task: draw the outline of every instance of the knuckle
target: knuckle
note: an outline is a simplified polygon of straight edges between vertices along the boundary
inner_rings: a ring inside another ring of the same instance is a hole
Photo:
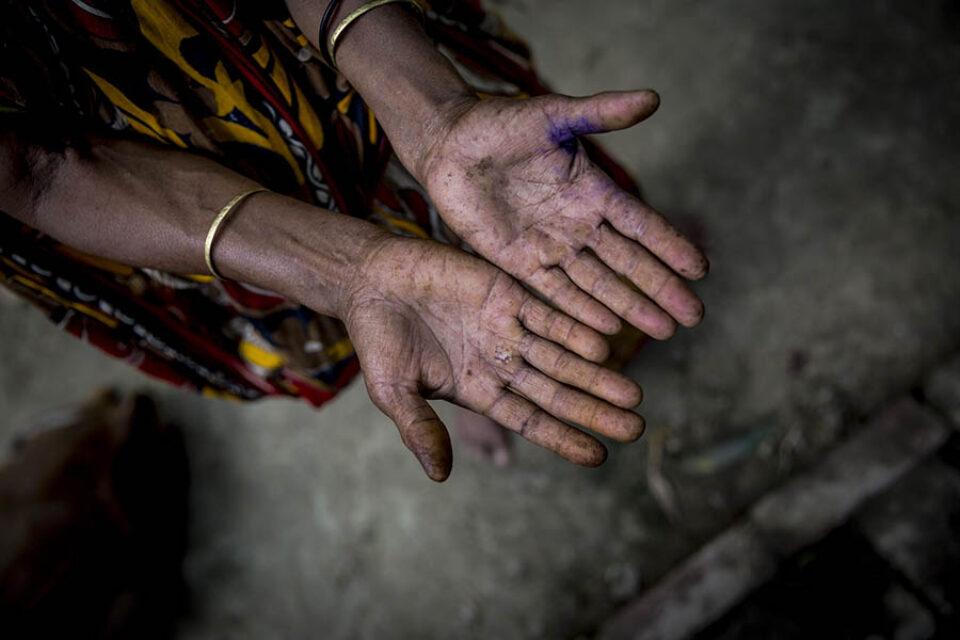
[[[552,412],[562,417],[572,415],[572,410],[576,404],[576,397],[567,390],[559,386],[553,390],[551,397],[550,406]]]
[[[586,419],[583,424],[591,429],[598,431],[602,431],[603,414],[604,404],[597,400],[592,400],[586,414]]]
[[[610,230],[601,218],[600,220],[590,231],[584,238],[584,245],[591,247],[597,247],[604,241],[606,236],[609,236],[609,232]]]
[[[658,299],[665,290],[671,287],[681,283],[680,278],[673,273],[666,270],[663,270],[658,276],[656,283],[652,288],[651,286],[650,294],[651,298]]]
[[[554,311],[556,316],[553,324],[557,330],[555,334],[558,341],[562,343],[568,343],[577,327],[577,323],[572,319],[558,311]]]
[[[517,343],[517,350],[523,358],[527,358],[531,355],[535,348],[537,343],[537,336],[530,332],[524,332]]]
[[[582,259],[582,252],[571,250],[561,257],[557,264],[566,272]]]
[[[535,320],[535,311],[536,307],[533,304],[535,300],[532,296],[528,296],[523,299],[517,312],[517,316],[521,321],[523,323],[527,323]],[[533,305],[533,309],[531,309],[531,305]]]
[[[517,431],[520,436],[526,439],[530,439],[535,436],[537,430],[538,416],[538,410],[532,410],[521,423]]]
[[[558,348],[556,358],[555,358],[553,367],[558,370],[563,371],[569,368],[573,362],[573,354],[566,350]]]
[[[589,375],[589,379],[589,381],[585,388],[591,391],[591,393],[596,393],[601,391],[607,386],[607,370],[595,365],[590,367],[589,368],[589,374],[585,370],[578,373],[587,374],[583,376],[585,378]]]
[[[634,236],[638,240],[643,238],[648,234],[651,225],[650,214],[644,211],[643,213],[639,214],[635,225]]]
[[[528,381],[531,374],[531,368],[523,367],[514,373],[510,381],[509,385],[514,388],[521,391],[528,385]]]
[[[631,281],[636,282],[641,281],[644,273],[649,269],[648,264],[649,262],[642,248],[635,245],[624,248],[626,256],[622,264],[621,272],[629,277]]]
[[[607,293],[613,286],[613,279],[605,276],[605,274],[599,274],[591,284],[589,290],[590,294],[599,300],[605,299]]]
[[[555,329],[557,329],[557,325],[562,318],[561,314],[555,309],[552,309],[546,313],[545,328],[545,334],[552,339],[555,334]]]

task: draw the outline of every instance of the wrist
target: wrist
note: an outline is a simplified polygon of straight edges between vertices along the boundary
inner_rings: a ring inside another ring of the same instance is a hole
[[[391,138],[394,150],[401,162],[418,182],[426,188],[427,177],[437,149],[458,120],[480,100],[474,93],[467,95],[450,96],[447,100],[434,102],[423,108],[423,119],[414,131],[409,131],[409,135],[395,141]]]
[[[437,263],[432,258],[436,251],[448,250],[442,245],[432,241],[395,235],[384,231],[381,236],[367,244],[365,253],[357,262],[354,275],[341,296],[341,319],[349,325],[351,314],[372,302],[379,304],[385,303],[405,306],[419,312],[424,311],[422,305],[437,297],[439,292],[435,289],[439,275],[433,266]]]
[[[345,318],[363,265],[388,233],[365,221],[321,209],[292,198],[272,193],[261,193],[251,196],[239,206],[222,231],[214,249],[214,262],[223,276],[270,290],[309,307],[322,314],[341,319]]]
[[[444,130],[452,116],[477,100],[475,92],[461,77],[449,60],[437,50],[414,11],[398,3],[379,7],[366,13],[352,24],[340,39],[335,61],[339,70],[359,93],[376,116],[402,163],[418,180],[422,179],[421,166],[430,141]],[[299,28],[317,48],[325,50],[329,40],[320,41],[319,25],[329,0],[286,0],[286,5]],[[332,16],[330,30],[367,0],[343,0]]]
[[[436,49],[414,12],[401,4],[389,4],[370,11],[357,20],[340,39],[336,55],[336,64],[377,117],[401,162],[417,179],[421,178],[420,166],[432,140],[443,133],[450,123],[478,99],[474,91],[462,78],[447,58]],[[362,0],[344,1],[343,12],[362,4]]]

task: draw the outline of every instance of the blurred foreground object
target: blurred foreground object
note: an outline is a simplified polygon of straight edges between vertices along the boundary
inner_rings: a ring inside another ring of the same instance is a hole
[[[167,636],[182,605],[181,561],[185,550],[187,478],[186,457],[179,432],[159,422],[154,402],[143,394],[123,400],[107,391],[77,410],[49,417],[55,423],[27,441],[0,472],[0,629],[6,638],[74,637],[147,638]]]

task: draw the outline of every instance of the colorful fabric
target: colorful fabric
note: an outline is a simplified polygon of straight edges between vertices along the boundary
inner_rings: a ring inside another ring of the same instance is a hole
[[[275,191],[342,213],[371,220],[397,233],[458,243],[442,223],[428,197],[395,158],[373,114],[343,78],[328,68],[279,3],[227,0],[1,0],[0,117],[20,114],[68,131],[77,127],[144,140],[205,155]],[[82,254],[0,213],[0,281],[40,307],[62,328],[151,375],[209,395],[248,399],[271,395],[300,396],[317,406],[334,396],[358,371],[357,360],[342,324],[274,294],[241,284],[134,268]],[[520,96],[545,92],[531,65],[528,49],[475,0],[426,3],[428,32],[480,94]],[[635,188],[627,175],[596,148],[589,147],[597,160],[626,188]]]

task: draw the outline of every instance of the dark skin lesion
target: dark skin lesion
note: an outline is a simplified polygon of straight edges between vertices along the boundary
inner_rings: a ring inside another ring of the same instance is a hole
[[[484,179],[493,167],[493,159],[489,157],[484,157],[466,170],[466,176],[470,179]],[[452,177],[452,173],[447,176]]]

